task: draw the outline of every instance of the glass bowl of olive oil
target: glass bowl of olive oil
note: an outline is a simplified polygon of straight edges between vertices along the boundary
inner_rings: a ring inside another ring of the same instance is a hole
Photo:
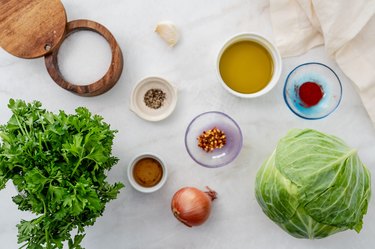
[[[252,98],[260,96],[270,91],[277,83],[280,77],[282,68],[282,62],[281,57],[276,47],[271,42],[261,35],[253,33],[242,33],[231,38],[227,41],[219,52],[217,59],[217,72],[219,80],[224,88],[235,96],[246,98]]]

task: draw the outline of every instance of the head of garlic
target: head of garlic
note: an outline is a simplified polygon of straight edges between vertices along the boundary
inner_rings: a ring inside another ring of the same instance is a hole
[[[179,33],[176,27],[173,23],[166,21],[162,22],[159,22],[156,27],[155,30],[156,33],[171,47],[175,46],[177,43],[179,39]]]

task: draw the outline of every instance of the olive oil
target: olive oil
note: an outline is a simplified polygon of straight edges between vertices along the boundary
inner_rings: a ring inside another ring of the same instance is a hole
[[[220,59],[219,68],[220,73],[223,80],[228,87],[237,92],[246,94],[258,92],[267,86],[271,79],[273,74],[273,62],[270,53],[261,45],[256,42],[247,40],[245,41],[240,41],[233,44],[226,48]]]

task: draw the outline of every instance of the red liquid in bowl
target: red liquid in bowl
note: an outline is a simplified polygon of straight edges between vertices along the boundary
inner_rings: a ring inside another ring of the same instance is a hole
[[[305,82],[299,87],[298,92],[298,93],[303,105],[306,107],[310,107],[314,106],[318,104],[322,98],[324,94],[323,90],[321,86],[314,82]]]

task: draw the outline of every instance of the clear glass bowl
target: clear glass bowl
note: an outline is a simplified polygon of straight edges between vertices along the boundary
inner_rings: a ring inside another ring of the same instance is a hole
[[[210,168],[220,167],[228,164],[236,158],[242,149],[243,142],[243,138],[241,130],[237,123],[230,117],[222,112],[210,111],[201,114],[194,118],[188,126],[185,135],[185,145],[188,153],[194,161],[203,166]],[[213,150],[212,152],[207,152],[198,146],[198,137],[205,131],[215,128],[215,127],[223,131],[226,136],[226,143],[223,148]]]
[[[284,88],[284,99],[290,110],[298,116],[305,119],[320,119],[325,117],[332,113],[338,106],[342,97],[342,86],[339,78],[335,72],[329,67],[321,63],[313,62],[302,64],[292,70],[287,77]],[[299,91],[300,86],[306,82],[313,82],[319,85],[323,93],[322,99],[315,105],[307,107],[300,98]]]

